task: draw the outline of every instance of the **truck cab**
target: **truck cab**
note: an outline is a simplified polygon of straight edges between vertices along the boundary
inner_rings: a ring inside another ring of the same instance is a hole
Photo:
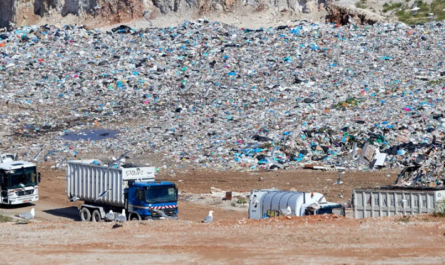
[[[38,192],[38,184],[40,181],[40,173],[37,173],[36,165],[32,163],[23,161],[16,161],[2,158],[3,163],[0,163],[0,177],[1,193],[0,204],[15,205],[38,201],[39,197]]]
[[[133,182],[129,183],[127,202],[127,209],[130,215],[129,220],[143,220],[156,219],[162,217],[161,212],[170,218],[177,219],[178,209],[177,203],[178,191],[174,183],[161,181],[151,181],[147,182]]]
[[[0,164],[2,163],[6,163],[14,161],[17,161],[17,154],[9,153],[0,153]]]

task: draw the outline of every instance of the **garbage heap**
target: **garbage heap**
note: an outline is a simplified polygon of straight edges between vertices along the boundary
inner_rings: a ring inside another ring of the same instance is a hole
[[[442,23],[434,22],[410,27],[404,24],[382,23],[367,26],[323,24],[299,21],[275,28],[246,29],[215,22],[201,21],[187,22],[175,27],[137,30],[124,26],[108,31],[98,29],[90,30],[77,26],[28,26],[0,34],[0,103],[1,143],[4,150],[11,150],[31,159],[47,159],[96,158],[98,154],[118,156],[128,151],[133,157],[150,160],[154,155],[173,162],[170,166],[233,170],[249,170],[312,166],[366,170],[384,167],[400,167],[407,160],[429,147],[435,134],[440,139],[444,129],[444,45],[443,36],[445,28]]]
[[[429,188],[443,187],[445,182],[445,170],[444,166],[445,156],[445,151],[443,148],[443,141],[438,141],[435,137],[430,147],[423,149],[423,152],[418,152],[418,154],[414,154],[405,158],[403,162],[404,167],[398,176],[394,186],[415,187],[431,187]]]

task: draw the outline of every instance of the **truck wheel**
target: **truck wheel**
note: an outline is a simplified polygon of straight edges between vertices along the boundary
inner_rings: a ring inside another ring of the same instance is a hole
[[[141,219],[140,215],[137,213],[130,213],[129,218],[130,221],[140,221]]]
[[[80,216],[82,221],[90,221],[91,219],[91,214],[89,210],[90,209],[83,207],[85,208],[82,208],[80,212]]]
[[[93,211],[92,216],[92,220],[90,221],[95,222],[101,222],[105,221],[101,218],[101,213],[100,215],[99,209],[98,211],[97,209]]]

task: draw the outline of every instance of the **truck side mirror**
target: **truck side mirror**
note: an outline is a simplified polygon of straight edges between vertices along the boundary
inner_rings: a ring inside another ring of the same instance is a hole
[[[41,181],[41,174],[39,171],[38,176],[38,183],[42,182]]]

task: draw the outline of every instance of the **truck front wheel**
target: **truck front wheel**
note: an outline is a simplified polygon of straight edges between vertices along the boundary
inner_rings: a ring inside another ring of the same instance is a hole
[[[140,215],[137,213],[130,213],[129,218],[130,221],[140,221],[141,219]]]
[[[98,211],[97,209],[93,211],[92,216],[92,220],[90,221],[95,222],[103,222],[103,218],[102,220],[101,215],[99,211],[99,209]]]
[[[91,214],[89,210],[90,209],[83,207],[80,211],[80,216],[82,221],[90,221],[91,219]]]

